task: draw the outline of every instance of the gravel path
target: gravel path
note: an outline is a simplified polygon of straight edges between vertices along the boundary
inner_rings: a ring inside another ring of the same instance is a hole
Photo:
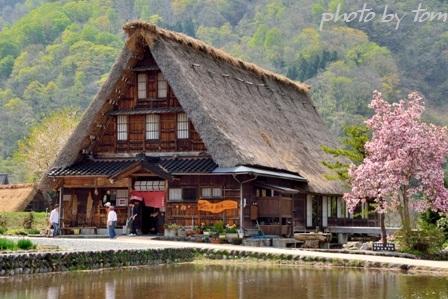
[[[86,251],[109,250],[139,249],[148,249],[172,247],[185,247],[183,246],[168,246],[165,244],[161,244],[155,241],[149,242],[151,238],[146,236],[142,237],[134,237],[122,236],[112,240],[106,237],[82,238],[71,238],[65,237],[61,238],[59,237],[55,238],[45,237],[25,237],[30,239],[33,243],[46,248],[52,249],[56,249],[64,251]],[[18,237],[13,236],[7,238],[17,241],[24,237]]]

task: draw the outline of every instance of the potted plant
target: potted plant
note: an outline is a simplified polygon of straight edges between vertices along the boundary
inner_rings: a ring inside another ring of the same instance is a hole
[[[168,237],[170,233],[169,228],[169,226],[166,222],[163,226],[164,226],[164,236]]]
[[[238,238],[238,232],[234,223],[233,225],[229,226],[226,227],[225,232],[225,237],[229,243],[230,242],[235,238]]]
[[[186,237],[186,229],[183,227],[181,227],[177,229],[177,235],[178,237],[182,237],[182,238]]]
[[[169,235],[170,237],[174,237],[176,236],[177,228],[178,230],[178,225],[176,224],[170,224],[169,226],[168,224]]]
[[[200,234],[201,232],[201,231],[200,227],[196,226],[194,226],[193,229],[194,234]]]

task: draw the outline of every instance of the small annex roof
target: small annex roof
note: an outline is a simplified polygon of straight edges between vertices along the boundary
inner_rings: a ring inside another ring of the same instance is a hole
[[[301,176],[289,173],[279,171],[267,170],[262,169],[253,167],[243,166],[238,166],[232,167],[227,168],[219,167],[212,171],[215,174],[247,174],[260,176],[280,178],[289,180],[293,180],[303,182],[307,182],[307,180]]]
[[[38,184],[16,184],[0,185],[0,212],[15,212],[24,211],[28,205],[33,199],[37,193],[38,189],[37,190]]]
[[[300,193],[300,191],[296,189],[286,187],[274,184],[270,184],[263,182],[255,181],[254,184],[256,186],[277,191],[281,193],[288,194],[295,194]]]

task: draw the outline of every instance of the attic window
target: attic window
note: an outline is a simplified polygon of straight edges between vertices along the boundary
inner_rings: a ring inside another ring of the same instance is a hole
[[[158,83],[157,88],[158,98],[166,98],[168,93],[168,83],[161,72],[158,73],[157,81]]]
[[[146,87],[147,81],[147,77],[146,73],[142,73],[138,74],[138,98],[141,99],[146,99],[147,96],[146,91],[147,93]]]

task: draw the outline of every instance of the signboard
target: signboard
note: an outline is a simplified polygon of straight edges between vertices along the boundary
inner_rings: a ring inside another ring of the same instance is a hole
[[[373,251],[395,251],[395,243],[386,243],[385,247],[383,244],[384,243],[373,243]]]
[[[218,203],[212,203],[206,200],[198,200],[198,202],[197,206],[199,211],[205,211],[215,213],[219,213],[225,210],[233,209],[237,209],[239,204],[235,201],[231,200],[224,200]]]

